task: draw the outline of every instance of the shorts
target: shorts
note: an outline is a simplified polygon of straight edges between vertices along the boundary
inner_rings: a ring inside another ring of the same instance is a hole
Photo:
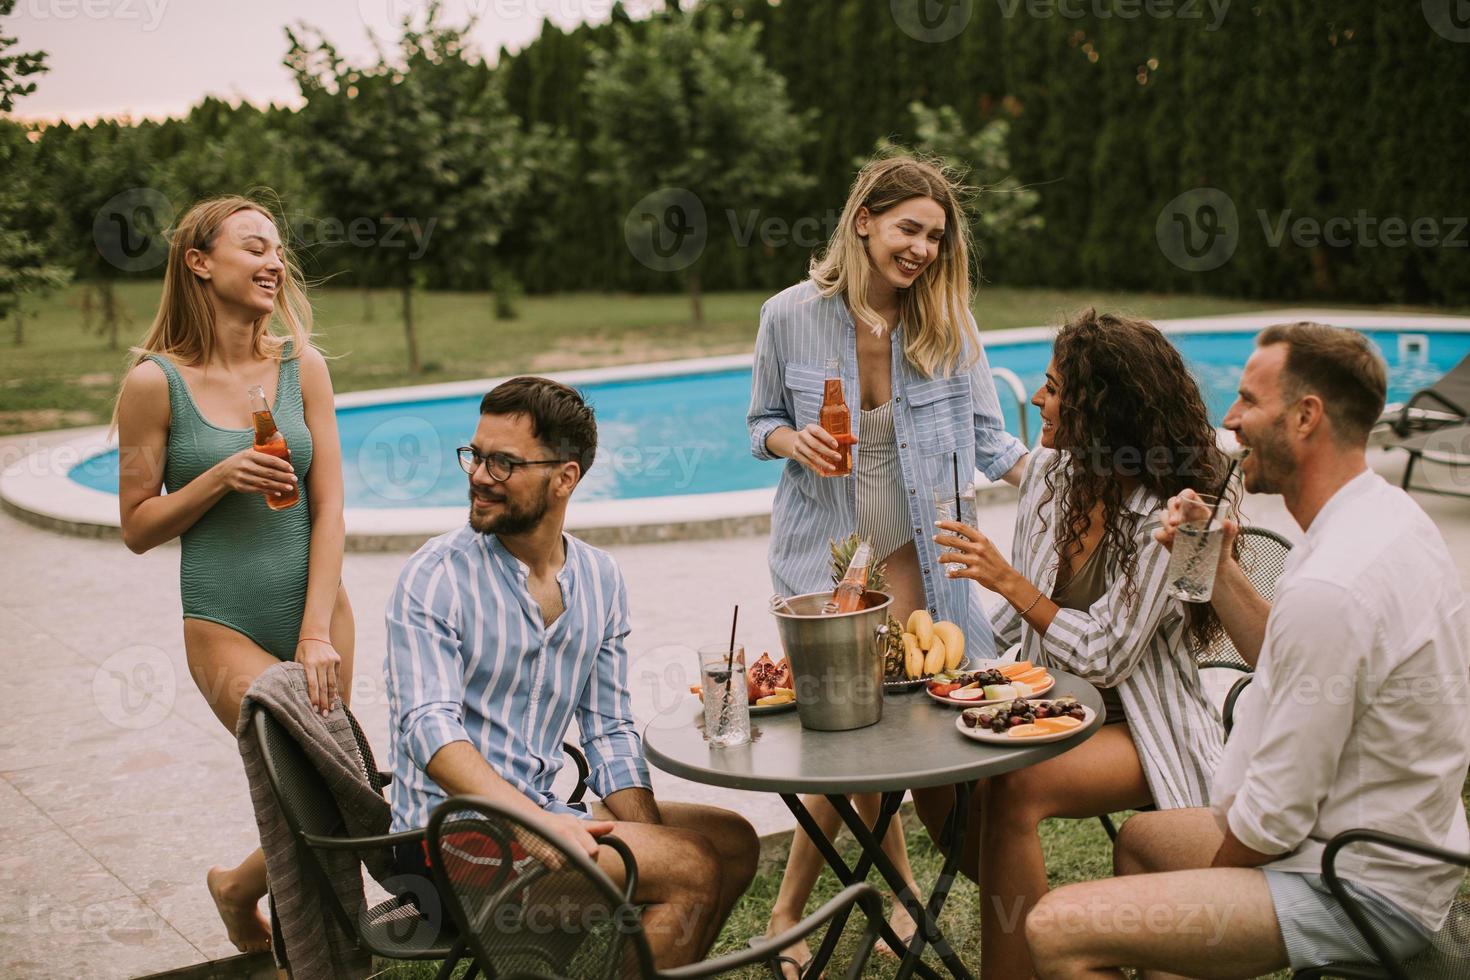
[[[1292,969],[1302,969],[1336,963],[1376,963],[1377,957],[1322,878],[1314,874],[1264,870]],[[1344,885],[1355,897],[1377,935],[1400,962],[1425,949],[1431,938],[1419,923],[1393,903],[1369,888],[1344,881]]]

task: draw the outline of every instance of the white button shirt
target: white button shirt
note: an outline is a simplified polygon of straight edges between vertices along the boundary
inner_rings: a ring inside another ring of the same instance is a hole
[[[1372,828],[1463,853],[1470,847],[1461,791],[1470,759],[1470,712],[1466,709],[1470,662],[1461,579],[1439,530],[1409,496],[1369,470],[1350,481],[1327,502],[1289,558],[1277,588],[1254,681],[1242,696],[1211,794],[1216,816],[1244,845],[1263,853],[1284,855],[1266,869],[1320,874],[1323,846],[1335,834],[1353,828]],[[1376,890],[1432,930],[1441,927],[1464,871],[1397,851],[1357,844],[1340,851],[1336,866],[1343,878]]]

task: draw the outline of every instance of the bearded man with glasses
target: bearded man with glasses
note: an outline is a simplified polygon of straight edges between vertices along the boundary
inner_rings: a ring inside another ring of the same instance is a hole
[[[428,542],[408,561],[387,608],[391,789],[394,832],[424,827],[433,808],[451,795],[476,794],[507,807],[542,832],[588,854],[622,888],[624,867],[616,852],[598,846],[596,837],[613,832],[632,849],[639,869],[634,903],[646,906],[641,919],[660,970],[702,960],[734,904],[754,876],[760,845],[749,822],[717,807],[656,801],[631,710],[627,673],[628,599],[622,575],[613,557],[563,531],[568,501],[595,458],[597,435],[594,413],[576,390],[548,379],[522,376],[499,385],[484,397],[475,435],[456,455],[468,476],[468,524]],[[552,784],[564,761],[561,745],[575,717],[590,770],[587,784],[599,798],[586,812],[557,799]],[[419,845],[405,845],[397,854],[400,873],[428,881],[427,857]]]

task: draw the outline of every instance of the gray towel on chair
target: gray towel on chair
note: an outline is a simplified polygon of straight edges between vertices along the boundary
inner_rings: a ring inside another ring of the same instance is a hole
[[[256,711],[267,711],[301,747],[335,799],[349,837],[387,834],[390,824],[390,806],[368,781],[351,726],[339,700],[325,718],[309,702],[304,667],[286,661],[266,669],[249,687],[242,702],[236,734],[245,769],[267,867],[269,883],[293,980],[330,980],[341,977],[365,977],[371,967],[371,956],[346,934],[328,908],[314,878],[299,865],[294,839],[267,778],[263,755],[254,730],[253,717]],[[358,854],[350,852],[315,852],[348,916],[356,923],[365,902]],[[379,850],[361,854],[371,873],[379,880],[393,873],[387,852]]]

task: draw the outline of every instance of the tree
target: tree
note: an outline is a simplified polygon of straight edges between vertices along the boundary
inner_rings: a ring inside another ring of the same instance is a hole
[[[20,304],[24,295],[50,291],[69,280],[69,271],[51,261],[49,237],[37,233],[37,229],[48,227],[49,197],[25,192],[37,177],[33,166],[36,153],[27,129],[3,119],[0,123],[0,173],[7,175],[0,187],[0,320],[14,317],[14,344],[23,344],[24,330]],[[11,112],[16,99],[35,90],[35,83],[20,83],[19,78],[46,72],[44,52],[4,54],[17,40],[0,32],[0,110]],[[0,0],[0,18],[10,15],[15,0]]]
[[[130,321],[114,289],[121,279],[153,277],[161,273],[168,249],[165,233],[174,216],[176,204],[160,187],[159,170],[151,142],[159,127],[151,122],[135,125],[109,120],[77,128],[61,126],[49,128],[39,150],[38,167],[49,179],[49,195],[58,212],[70,265],[94,293],[93,304],[99,315],[98,332],[106,338],[110,349],[118,349],[120,328]]]
[[[590,111],[596,123],[595,155],[600,167],[593,178],[637,203],[627,231],[629,246],[648,238],[650,255],[636,255],[646,266],[684,272],[695,323],[703,323],[700,280],[703,244],[710,231],[710,217],[768,205],[810,182],[800,169],[799,150],[808,139],[807,118],[792,109],[783,77],[768,67],[758,49],[759,27],[725,22],[717,9],[704,16],[659,16],[635,26],[617,25],[611,50],[595,50],[585,86]]]
[[[51,260],[50,243],[31,230],[48,209],[47,202],[23,193],[21,189],[31,185],[33,148],[23,127],[5,121],[0,123],[0,171],[11,176],[0,187],[0,322],[9,317],[14,318],[13,341],[17,347],[24,342],[24,330],[20,304],[26,295],[44,293],[65,284],[70,278],[69,270]]]
[[[7,36],[0,28],[0,112],[10,113],[13,109],[15,100],[34,91],[37,84],[20,81],[25,77],[43,73],[49,69],[45,64],[46,52],[21,52],[6,54],[7,50],[17,43],[17,38]],[[15,6],[15,0],[0,0],[0,19],[10,16]]]
[[[421,364],[413,312],[413,293],[433,269],[445,275],[482,275],[505,225],[533,187],[536,172],[556,140],[548,131],[526,132],[507,108],[491,69],[465,46],[468,26],[456,29],[439,23],[440,3],[430,3],[422,29],[405,17],[395,59],[380,49],[376,63],[360,67],[346,64],[327,40],[309,27],[287,32],[291,47],[286,59],[304,99],[300,132],[309,145],[306,160],[327,223],[345,233],[342,240],[363,250],[351,263],[400,289],[409,371],[418,374]]]

